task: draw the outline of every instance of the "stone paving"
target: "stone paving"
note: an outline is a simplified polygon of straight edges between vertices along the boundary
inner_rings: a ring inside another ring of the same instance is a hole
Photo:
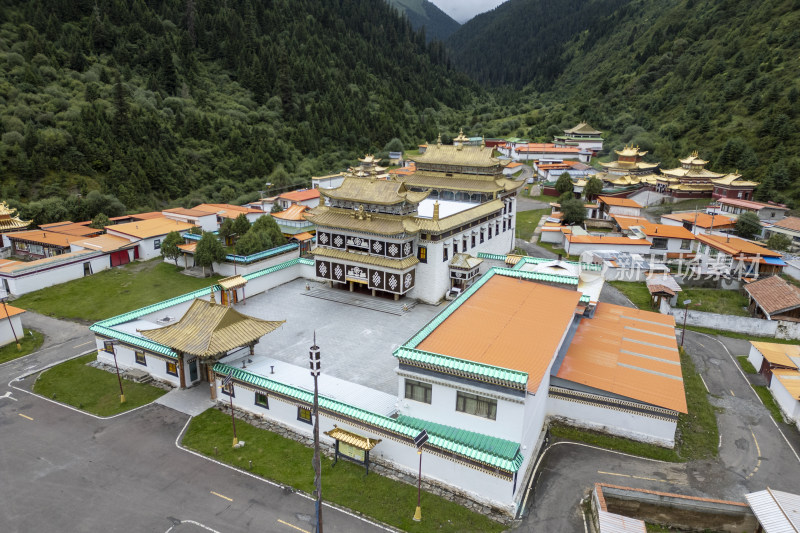
[[[160,404],[191,416],[196,416],[216,404],[210,398],[209,384],[203,382],[196,386],[186,389],[175,388],[166,394],[155,400],[155,403]]]

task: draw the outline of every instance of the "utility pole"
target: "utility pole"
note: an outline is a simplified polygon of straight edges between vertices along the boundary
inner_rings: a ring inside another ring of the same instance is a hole
[[[320,374],[320,352],[319,348],[316,344],[315,333],[314,334],[314,342],[309,354],[311,374],[314,380],[313,414],[314,422],[314,455],[312,460],[312,464],[315,472],[315,479],[314,483],[316,495],[315,508],[316,533],[323,533],[322,508],[322,491],[321,468],[319,437],[318,391],[318,378]]]
[[[16,343],[16,347],[19,352],[21,349],[21,345],[14,329],[12,321],[7,309],[7,298],[3,298],[2,300],[6,317],[7,318],[13,335]],[[22,333],[24,336],[24,331]]]
[[[110,340],[108,341],[104,341],[104,346],[106,351],[112,353],[114,359],[116,372],[118,379],[119,386],[120,392],[120,403],[125,403],[126,400],[124,394],[121,378],[117,361],[115,349],[115,346],[118,342],[114,340]]]

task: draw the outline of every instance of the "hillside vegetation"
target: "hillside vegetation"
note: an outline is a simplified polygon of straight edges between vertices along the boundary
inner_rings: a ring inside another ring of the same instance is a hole
[[[174,204],[192,205],[202,201],[241,202],[253,199],[268,181],[274,193],[294,184],[307,184],[309,176],[340,170],[364,152],[378,150],[395,136],[409,145],[437,135],[437,122],[468,102],[480,90],[464,76],[449,70],[442,43],[430,43],[389,5],[371,0],[233,0],[222,4],[209,0],[102,0],[6,1],[0,13],[0,197],[16,205],[47,197],[58,203],[95,191],[118,198],[128,211]]]
[[[424,30],[427,40],[436,39],[444,41],[460,27],[460,24],[432,3],[427,0],[387,0],[389,3],[397,8],[407,16],[413,28],[418,30],[424,27]]]
[[[792,141],[800,129],[800,0],[764,0],[756,3],[743,0],[597,0],[553,3],[542,0],[512,0],[464,25],[449,41],[455,62],[481,81],[497,85],[525,86],[517,101],[505,107],[508,117],[493,111],[494,122],[478,115],[472,119],[497,134],[515,134],[538,140],[550,140],[555,132],[584,120],[604,131],[609,151],[631,142],[650,152],[648,158],[668,169],[694,150],[711,162],[707,168],[720,172],[737,171],[761,183],[756,198],[776,200],[800,207],[800,145]],[[513,28],[520,19],[534,28],[529,42],[515,43],[490,38],[499,27]]]

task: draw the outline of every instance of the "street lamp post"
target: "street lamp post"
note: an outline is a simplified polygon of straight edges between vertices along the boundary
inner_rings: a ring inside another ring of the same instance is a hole
[[[233,446],[236,447],[239,442],[237,436],[235,422],[235,415],[234,408],[232,400],[234,395],[234,387],[232,381],[233,373],[232,369],[228,374],[223,381],[222,386],[223,392],[227,387],[231,387],[228,391],[230,402],[230,406],[232,419],[233,439]]]
[[[689,299],[683,301],[685,308],[684,313],[684,317],[682,331],[680,346],[683,348],[685,335],[686,325],[688,314],[688,310],[692,301]],[[699,302],[691,307],[699,306],[703,302]]]
[[[14,329],[12,321],[7,309],[6,302],[7,304],[7,298],[3,298],[2,301],[7,320],[8,319],[10,327],[16,343],[16,347],[19,352],[21,349],[21,345]]]
[[[118,379],[119,386],[120,390],[120,403],[125,403],[125,398],[120,374],[116,356],[115,346],[118,342],[114,340],[104,341],[105,350],[112,353],[114,360],[116,372]]]
[[[419,457],[418,491],[418,499],[413,520],[418,522],[422,520],[421,513],[421,478],[422,456],[422,447],[428,439],[427,431],[423,429],[414,439],[414,442],[416,446]]]
[[[315,473],[315,480],[314,484],[316,493],[315,509],[316,523],[316,533],[323,533],[322,510],[321,504],[322,500],[321,461],[320,457],[319,436],[318,393],[318,378],[320,374],[320,352],[319,348],[316,344],[315,333],[314,334],[314,343],[310,350],[309,354],[311,374],[314,379],[313,413],[314,423],[314,454],[312,463]]]

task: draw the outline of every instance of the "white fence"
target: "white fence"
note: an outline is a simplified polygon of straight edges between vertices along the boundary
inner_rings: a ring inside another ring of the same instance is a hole
[[[800,323],[779,320],[775,321],[705,312],[689,309],[686,319],[686,325],[695,326],[759,336],[770,336],[780,339],[800,339]],[[672,314],[675,318],[676,324],[679,328],[684,322],[685,308],[673,308],[662,299],[660,309],[661,314]]]

